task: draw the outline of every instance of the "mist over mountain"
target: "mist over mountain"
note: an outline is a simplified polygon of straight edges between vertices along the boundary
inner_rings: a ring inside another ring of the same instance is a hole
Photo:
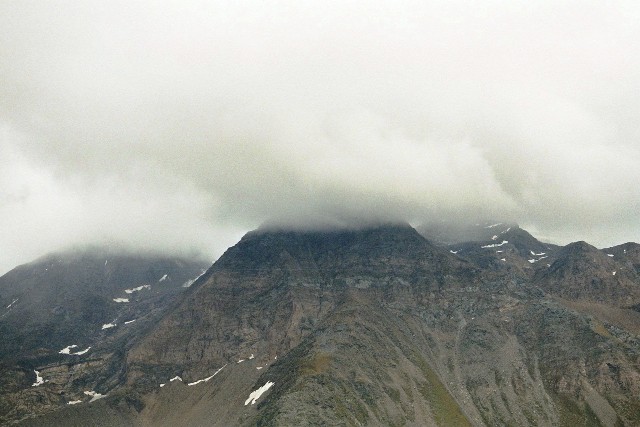
[[[468,224],[489,217],[518,223],[547,241],[562,245],[583,238],[600,248],[640,239],[637,215],[640,198],[638,105],[639,78],[640,5],[632,1],[580,4],[568,1],[508,2],[381,0],[331,3],[317,2],[265,4],[250,1],[202,3],[192,1],[125,4],[86,1],[79,5],[57,0],[49,3],[3,2],[0,11],[0,157],[0,272],[40,256],[42,246],[54,251],[78,244],[122,244],[132,248],[183,256],[197,250],[213,260],[248,231],[270,219],[299,229],[320,224],[349,225],[383,221],[406,221],[416,225],[445,218]]]

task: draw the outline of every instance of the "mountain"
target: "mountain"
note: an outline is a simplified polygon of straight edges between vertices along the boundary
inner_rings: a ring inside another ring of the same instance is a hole
[[[630,306],[640,300],[640,277],[632,263],[626,262],[620,263],[622,256],[616,259],[615,254],[599,250],[585,242],[576,242],[566,246],[559,251],[553,263],[546,269],[539,271],[533,281],[547,291],[574,300],[586,300],[611,303],[622,306]]]
[[[519,226],[513,222],[485,221],[473,224],[461,222],[451,222],[444,220],[421,224],[417,229],[423,236],[435,244],[441,246],[446,246],[469,242],[480,242],[484,241],[495,240],[503,234]]]
[[[545,268],[554,258],[559,246],[541,242],[526,231],[522,229],[516,224],[510,224],[490,237],[483,240],[457,243],[446,245],[450,252],[470,260],[477,265],[486,268],[501,268],[510,270],[519,276],[529,278],[538,268]],[[498,225],[492,228],[496,229]]]
[[[99,366],[89,389],[107,396],[98,400],[82,395],[84,388],[70,389],[54,411],[22,421],[21,425],[265,426],[374,425],[438,426],[555,425],[640,425],[640,313],[635,311],[640,283],[633,274],[620,273],[621,285],[607,281],[614,271],[629,270],[637,259],[628,248],[628,259],[578,242],[562,248],[541,243],[524,230],[512,227],[494,238],[449,246],[432,243],[406,224],[391,224],[355,230],[309,231],[258,230],[247,234],[218,260],[155,321],[128,342],[109,366]],[[53,387],[47,382],[35,389]]]
[[[104,365],[127,340],[149,327],[180,293],[187,289],[182,286],[203,273],[206,263],[178,258],[124,254],[102,248],[94,248],[85,250],[48,255],[31,263],[17,267],[0,278],[0,363],[3,373],[0,383],[0,420],[31,411],[29,399],[44,400],[44,406],[64,402],[63,398],[51,394],[65,393],[71,382],[84,383],[86,376],[96,375],[94,367]],[[40,376],[46,382],[48,392],[43,397],[39,387],[32,387]],[[27,402],[20,402],[24,396]]]

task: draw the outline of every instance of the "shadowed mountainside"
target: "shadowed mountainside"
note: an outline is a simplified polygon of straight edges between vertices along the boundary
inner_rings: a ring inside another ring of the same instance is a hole
[[[123,254],[104,249],[93,249],[48,255],[33,262],[17,267],[0,278],[0,363],[3,373],[0,383],[0,420],[36,412],[43,408],[54,407],[84,397],[83,391],[90,391],[108,376],[119,370],[117,359],[121,359],[127,342],[148,328],[184,289],[183,285],[201,274],[207,266],[204,262],[152,255],[144,256]],[[43,377],[44,384],[33,387],[39,377]]]

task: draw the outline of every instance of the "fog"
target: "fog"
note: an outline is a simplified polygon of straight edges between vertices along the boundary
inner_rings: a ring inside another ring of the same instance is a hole
[[[640,4],[632,1],[330,1],[286,2],[230,1],[194,2],[0,1],[0,273],[45,253],[75,245],[111,243],[134,249],[183,254],[200,253],[213,260],[245,232],[266,223],[295,228],[352,226],[381,221],[476,221],[484,218],[516,222],[540,238],[559,244],[582,239],[602,247],[640,238],[640,43]]]

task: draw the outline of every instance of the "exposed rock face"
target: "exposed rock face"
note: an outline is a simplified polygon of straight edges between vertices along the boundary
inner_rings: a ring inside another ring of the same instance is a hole
[[[577,242],[568,245],[560,250],[555,260],[548,269],[538,270],[534,282],[548,292],[574,300],[587,300],[625,306],[630,306],[640,301],[640,277],[633,267],[620,262],[605,251],[601,251],[585,242]]]
[[[545,270],[549,263],[553,261],[559,248],[555,245],[541,242],[534,238],[531,234],[515,225],[503,226],[503,231],[494,230],[495,235],[485,240],[453,244],[448,246],[451,252],[470,260],[475,264],[485,269],[495,269],[510,270],[513,275],[529,278],[539,269]]]
[[[248,234],[235,246],[227,251],[208,273],[199,287],[192,290],[178,309],[164,319],[155,331],[129,354],[131,366],[170,366],[179,362],[187,371],[194,369],[202,374],[236,357],[253,353],[270,357],[287,352],[294,347],[330,313],[347,298],[350,290],[359,289],[389,303],[402,304],[423,298],[440,289],[472,285],[476,271],[471,264],[431,245],[407,225],[348,232],[310,233],[282,232],[256,232]]]
[[[3,374],[0,379],[0,421],[26,416],[65,405],[71,401],[88,399],[83,391],[105,390],[114,387],[118,380],[112,377],[122,372],[124,352],[128,342],[151,326],[158,317],[183,290],[182,284],[200,275],[206,266],[204,262],[156,256],[141,256],[125,255],[101,249],[49,255],[31,263],[15,268],[0,278],[0,364]],[[35,387],[37,369],[44,382]]]
[[[640,303],[632,250],[626,258],[579,243],[560,248],[539,242],[520,228],[505,229],[499,238],[459,245],[457,255],[452,247],[435,246],[407,225],[391,225],[352,231],[316,232],[257,231],[248,234],[209,269],[154,326],[130,341],[103,381],[109,396],[96,402],[75,405],[32,421],[36,425],[56,425],[65,413],[71,425],[91,422],[99,413],[101,425],[302,425],[457,425],[490,426],[499,425],[640,425],[640,317],[633,307]]]

